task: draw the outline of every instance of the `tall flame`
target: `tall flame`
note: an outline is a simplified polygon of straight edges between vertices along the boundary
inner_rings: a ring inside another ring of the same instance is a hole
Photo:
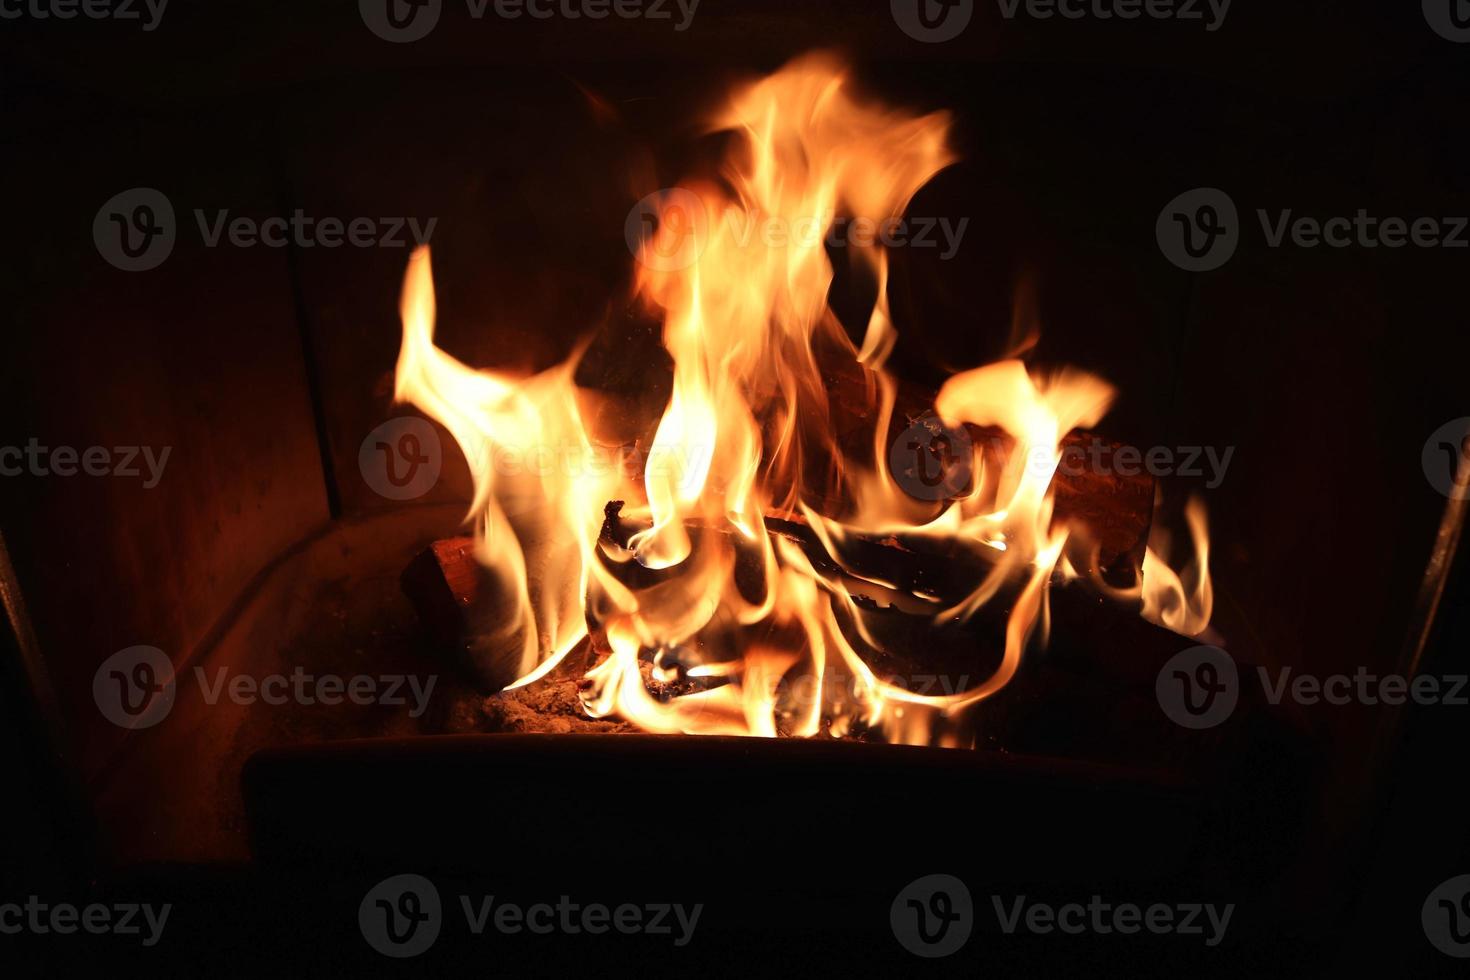
[[[413,253],[405,279],[396,394],[448,427],[473,468],[478,558],[495,573],[513,611],[504,628],[523,685],[546,675],[587,636],[589,618],[604,632],[607,654],[584,677],[584,706],[592,716],[620,716],[651,732],[754,735],[844,733],[859,724],[902,742],[953,741],[945,720],[998,691],[1013,677],[1045,609],[1069,529],[1053,521],[1053,478],[1068,431],[1098,423],[1114,396],[1106,382],[1074,370],[1036,378],[1016,359],[957,374],[942,388],[935,408],[947,425],[997,426],[1015,440],[1006,464],[988,472],[977,448],[971,488],[949,507],[925,507],[902,492],[884,463],[895,384],[882,367],[895,339],[887,302],[888,255],[878,243],[850,249],[878,286],[861,344],[854,344],[827,303],[834,272],[824,243],[838,218],[895,221],[921,186],[952,161],[946,114],[908,115],[859,100],[843,67],[826,56],[810,56],[736,90],[710,123],[735,137],[720,182],[694,182],[664,195],[659,224],[638,255],[636,292],[663,321],[663,342],[673,361],[673,388],[640,474],[597,463],[601,452],[587,426],[591,394],[573,384],[577,359],[525,378],[466,367],[434,346],[434,292],[427,247]],[[964,600],[933,612],[938,622],[968,619],[1004,589],[1012,589],[999,668],[968,690],[925,695],[879,677],[868,661],[883,647],[851,590],[844,545],[855,535],[896,533],[945,539],[992,555],[991,569]],[[860,466],[846,459],[833,435],[823,363],[861,364],[876,406],[873,460]],[[1198,633],[1208,623],[1207,551],[1197,544],[1193,594],[1152,552],[1144,570],[1144,612],[1178,630]],[[607,502],[627,501],[619,517],[640,528],[621,544],[600,539]],[[772,517],[804,524],[818,543],[821,560],[767,526]],[[654,696],[644,670],[690,688],[677,697]],[[555,463],[526,472],[498,462],[548,455]],[[639,565],[657,580],[634,590],[623,573]],[[851,503],[840,515],[824,504],[836,495]],[[737,566],[756,568],[758,582],[740,581]]]

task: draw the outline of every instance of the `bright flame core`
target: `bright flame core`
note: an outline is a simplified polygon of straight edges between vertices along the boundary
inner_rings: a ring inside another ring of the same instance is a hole
[[[854,345],[827,303],[834,272],[824,244],[838,216],[880,223],[900,217],[919,188],[952,161],[946,114],[910,116],[856,100],[843,68],[825,57],[809,57],[734,92],[712,127],[736,135],[720,184],[692,184],[665,195],[659,226],[639,252],[637,291],[664,323],[663,342],[673,360],[673,389],[640,475],[605,465],[586,422],[591,394],[573,384],[577,357],[530,378],[470,369],[433,345],[435,302],[427,247],[414,252],[405,277],[396,395],[448,427],[469,461],[476,486],[472,512],[480,562],[492,571],[508,602],[503,639],[518,649],[518,686],[544,677],[599,624],[609,653],[585,675],[583,701],[589,715],[621,717],[652,733],[841,735],[860,725],[900,742],[955,744],[947,720],[1002,688],[1013,677],[1045,609],[1069,528],[1053,523],[1053,478],[1068,431],[1098,423],[1114,396],[1106,382],[1076,371],[1036,378],[1012,359],[958,374],[944,385],[935,408],[947,425],[997,426],[1016,441],[1005,466],[987,473],[977,445],[970,490],[946,508],[926,506],[902,492],[884,463],[895,385],[882,366],[895,341],[887,304],[887,254],[877,242],[849,249],[878,285],[861,346]],[[879,677],[868,662],[882,647],[866,611],[850,594],[843,546],[854,534],[933,537],[984,550],[994,561],[965,599],[932,612],[936,624],[966,620],[1009,588],[1000,666],[966,690],[925,695]],[[1146,616],[1192,636],[1208,625],[1210,597],[1202,508],[1189,512],[1197,546],[1192,591],[1151,551],[1138,589]],[[823,363],[860,363],[874,400],[873,460],[863,467],[846,460],[833,435]],[[640,528],[622,546],[600,539],[608,501],[628,501],[620,516]],[[766,525],[773,517],[805,524],[820,545],[822,561]],[[547,455],[556,464],[507,477],[493,459]],[[657,698],[643,674],[651,659],[654,678],[682,678],[698,690]],[[658,574],[656,584],[634,590],[619,573],[635,564]],[[839,519],[819,504],[836,496],[849,502]],[[756,587],[736,581],[741,563],[758,571]]]

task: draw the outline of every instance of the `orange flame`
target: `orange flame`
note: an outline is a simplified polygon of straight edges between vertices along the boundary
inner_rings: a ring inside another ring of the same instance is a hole
[[[1000,472],[986,472],[978,449],[967,496],[942,509],[918,503],[900,490],[884,463],[895,384],[881,369],[895,339],[886,299],[888,257],[879,243],[852,249],[878,285],[862,344],[854,346],[827,302],[834,273],[824,243],[838,216],[881,222],[901,217],[917,190],[951,161],[947,114],[909,115],[860,101],[840,64],[814,55],[735,91],[712,125],[737,136],[720,184],[693,184],[665,194],[658,228],[638,253],[637,293],[664,321],[664,344],[673,359],[673,388],[638,483],[619,467],[600,466],[583,407],[591,396],[572,382],[577,358],[536,376],[520,377],[471,369],[433,346],[434,291],[426,246],[410,258],[402,300],[403,335],[395,393],[449,428],[472,466],[478,559],[497,574],[514,609],[505,633],[519,648],[520,685],[543,677],[587,636],[589,617],[604,630],[609,654],[585,675],[584,706],[591,716],[619,716],[650,732],[755,735],[840,735],[861,725],[902,743],[954,742],[943,722],[998,691],[1015,675],[1045,607],[1069,531],[1053,524],[1053,479],[1067,432],[1099,422],[1114,395],[1107,383],[1077,371],[1036,378],[1013,359],[951,377],[935,406],[947,425],[998,426],[1016,443]],[[899,533],[949,540],[993,555],[992,568],[963,601],[931,614],[943,622],[969,618],[1010,583],[1014,589],[999,669],[972,688],[932,696],[880,678],[868,662],[883,647],[850,590],[843,547],[854,535]],[[860,362],[871,385],[878,416],[871,469],[845,461],[830,424],[823,358]],[[1198,542],[1192,592],[1151,552],[1144,569],[1145,613],[1180,631],[1200,632],[1210,615],[1207,552]],[[598,539],[607,501],[629,501],[622,516],[643,526],[620,547]],[[822,562],[766,526],[773,515],[805,523],[823,551]],[[495,460],[549,450],[557,465],[507,476]],[[641,669],[651,658],[656,677],[680,678],[696,689],[673,697],[655,697]],[[659,573],[657,584],[634,590],[618,574],[636,564]],[[839,490],[852,504],[840,521],[817,504]],[[757,587],[736,582],[741,561],[759,570]],[[1203,512],[1190,523],[1202,540]]]

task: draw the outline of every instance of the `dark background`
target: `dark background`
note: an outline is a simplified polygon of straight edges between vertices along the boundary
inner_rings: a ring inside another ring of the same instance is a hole
[[[733,78],[770,70],[813,46],[847,53],[864,88],[887,103],[953,111],[959,162],[920,192],[909,212],[971,219],[956,259],[914,251],[895,256],[896,369],[926,383],[1005,353],[1019,284],[1035,291],[1039,364],[1076,364],[1109,378],[1122,395],[1100,430],[1135,445],[1236,447],[1224,484],[1209,491],[1219,626],[1234,653],[1316,674],[1400,666],[1414,600],[1445,501],[1424,479],[1419,450],[1437,426],[1466,414],[1465,249],[1267,248],[1254,209],[1309,215],[1449,216],[1470,214],[1464,129],[1470,51],[1430,32],[1416,3],[1235,2],[1219,32],[1196,22],[1006,21],[986,2],[960,39],[926,46],[897,29],[886,4],[704,0],[686,33],[666,21],[473,21],[452,1],[429,39],[398,46],[372,36],[351,3],[172,2],[153,33],[127,22],[0,20],[7,258],[0,269],[0,306],[7,320],[2,444],[173,445],[167,480],[150,492],[127,480],[4,478],[0,523],[55,699],[36,698],[18,656],[8,661],[3,755],[16,825],[4,842],[13,880],[96,884],[126,866],[87,801],[127,748],[91,706],[91,674],[112,651],[144,641],[186,658],[209,644],[248,585],[281,555],[324,527],[389,507],[358,475],[359,442],[389,416],[403,249],[205,249],[190,213],[438,216],[434,240],[442,345],[475,365],[547,367],[582,337],[620,322],[631,264],[621,230],[629,206],[709,153],[694,123]],[[1408,738],[1382,748],[1389,720],[1368,709],[1321,709],[1297,719],[1328,763],[1300,849],[1283,869],[1302,912],[1269,953],[1299,961],[1423,958],[1427,971],[1455,965],[1428,948],[1417,925],[1422,895],[1467,865],[1458,788],[1466,709],[1409,714]],[[1247,226],[1234,260],[1211,274],[1182,273],[1158,253],[1153,222],[1166,201],[1198,185],[1226,189]],[[102,262],[89,231],[102,201],[135,185],[163,189],[179,214],[179,244],[161,268],[131,275]],[[1463,670],[1464,632],[1437,631],[1428,670]],[[469,492],[460,460],[422,504],[459,504]],[[1166,487],[1170,507],[1198,487],[1178,478]]]

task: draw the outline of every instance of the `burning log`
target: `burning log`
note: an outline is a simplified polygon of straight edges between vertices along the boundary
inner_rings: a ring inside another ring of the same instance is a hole
[[[999,634],[1009,604],[1001,601],[983,613],[972,627],[947,632],[931,618],[939,608],[959,601],[994,568],[984,547],[965,546],[950,539],[937,541],[919,537],[848,535],[843,548],[844,569],[835,563],[814,531],[802,521],[769,516],[766,531],[796,544],[822,575],[845,581],[856,604],[868,610],[887,609],[913,614],[891,618],[885,631],[908,656],[889,658],[888,668],[941,668],[963,661],[970,671],[983,673],[993,657],[981,649],[975,637],[993,628]],[[401,577],[401,588],[415,606],[429,640],[436,648],[465,662],[488,689],[497,689],[516,679],[512,659],[485,649],[484,634],[495,627],[500,600],[475,557],[471,537],[438,540],[409,563]],[[645,528],[623,517],[621,500],[607,504],[601,537],[605,546],[626,549],[633,534]],[[604,562],[622,582],[637,591],[648,588],[678,571],[646,568],[635,561],[614,565]],[[752,601],[759,600],[760,569],[748,547],[737,542],[736,580]],[[693,539],[712,534],[735,538],[730,527],[708,527],[686,521]],[[1122,606],[1130,616],[1137,606]]]
[[[1137,762],[1142,760],[1187,769],[1216,750],[1170,723],[1158,709],[1153,688],[1160,667],[1192,641],[1140,619],[1135,606],[1102,600],[1083,583],[1074,582],[1051,590],[1052,626],[1046,657],[1029,658],[1013,682],[973,714],[967,732],[974,744],[1021,752]],[[869,664],[877,675],[927,694],[954,693],[979,683],[994,670],[999,657],[997,639],[1010,609],[1003,600],[986,606],[968,623],[939,624],[860,597],[859,606],[879,614],[871,625],[893,652],[874,655]],[[542,681],[528,687],[465,700],[452,711],[453,731],[632,734],[638,727],[620,720],[587,718],[578,695],[584,673],[609,654],[605,635],[595,628],[587,641]],[[487,679],[473,649],[475,625],[493,619],[494,598],[475,557],[472,538],[462,537],[436,541],[406,567],[401,580],[434,643],[468,660],[483,683]],[[930,584],[945,575],[958,576],[943,558],[909,551],[895,542],[866,541],[869,562],[885,561],[896,585]],[[615,501],[609,505],[603,532],[613,544],[624,544],[634,528]],[[772,522],[768,530],[809,550],[819,547],[810,529],[792,522]],[[645,683],[660,697],[681,691],[651,677],[645,669]],[[488,692],[515,678],[502,675],[481,687]],[[716,528],[697,528],[699,535],[728,533]],[[859,727],[846,735],[863,740],[868,735]],[[639,565],[627,574],[658,574]]]
[[[482,572],[473,554],[474,540],[468,536],[436,540],[406,566],[400,577],[400,587],[413,604],[430,643],[439,651],[460,650],[470,639],[470,612],[479,605],[482,589]]]
[[[1053,524],[1068,524],[1075,530],[1065,553],[1072,566],[1082,573],[1095,572],[1115,586],[1133,585],[1142,566],[1152,522],[1155,484],[1148,473],[1119,474],[1113,458],[1123,446],[1086,431],[1072,431],[1061,440],[1062,462],[1053,477],[1055,496]],[[880,403],[876,375],[848,357],[826,358],[823,369],[832,442],[842,461],[871,471],[876,464],[873,454]],[[895,401],[881,444],[890,448],[890,458],[882,462],[891,469],[911,437],[927,442],[930,437],[943,434],[935,409],[938,394],[922,386],[895,378]],[[848,486],[830,475],[841,470],[831,458],[815,454],[808,460],[801,496],[821,515],[840,521],[854,503]],[[965,425],[962,430],[984,467],[999,472],[1016,450],[1016,440],[1001,428]],[[647,411],[647,403],[598,385],[609,403],[625,407],[605,410],[612,429],[627,434],[634,426],[631,418]],[[647,445],[635,437],[622,447],[631,481],[642,484]],[[914,500],[917,505],[932,502],[935,512],[971,490],[967,477],[954,480],[953,492]],[[768,526],[778,530],[793,523],[789,512],[766,511]],[[791,488],[774,481],[769,489],[773,500],[786,496]],[[940,544],[906,543],[907,549],[928,552]],[[949,547],[939,558],[953,562],[957,550]],[[909,479],[906,488],[918,486]]]
[[[916,596],[927,602],[956,602],[994,567],[984,548],[967,547],[951,540],[935,541],[917,537],[849,534],[843,544],[843,566],[838,566],[814,530],[801,519],[766,514],[766,533],[797,545],[819,573],[830,578],[847,578],[854,583],[865,577],[890,584],[883,592],[895,597]],[[730,525],[709,526],[693,520],[684,523],[693,538],[716,533],[736,542],[737,558],[735,576],[738,584],[752,583],[748,600],[759,601],[760,573],[754,550],[741,542]],[[647,528],[622,515],[623,501],[611,501],[605,509],[601,541],[618,549],[628,549],[632,535]],[[648,587],[678,571],[646,569],[635,561],[609,567],[624,584],[636,590]]]
[[[485,635],[498,627],[497,614],[504,615],[503,600],[475,557],[472,537],[458,537],[438,540],[410,561],[400,577],[401,589],[415,607],[429,643],[442,654],[462,662],[487,690],[498,689],[516,679],[512,658],[497,655],[485,644]],[[927,554],[908,549],[895,539],[856,538],[850,545],[855,568],[891,583],[895,588],[882,590],[882,600],[854,591],[857,602],[865,606],[892,605],[906,593],[956,600],[988,570],[984,556],[962,549],[935,545]],[[768,532],[797,544],[823,575],[842,576],[811,529],[800,522],[769,519]],[[640,529],[621,518],[622,502],[610,502],[604,519],[603,540],[612,546],[625,547],[632,532]],[[616,568],[618,578],[635,590],[648,588],[672,573],[629,562]],[[737,564],[737,582],[759,583],[759,569],[753,565],[745,570]],[[691,535],[729,534],[728,528],[690,527]]]

